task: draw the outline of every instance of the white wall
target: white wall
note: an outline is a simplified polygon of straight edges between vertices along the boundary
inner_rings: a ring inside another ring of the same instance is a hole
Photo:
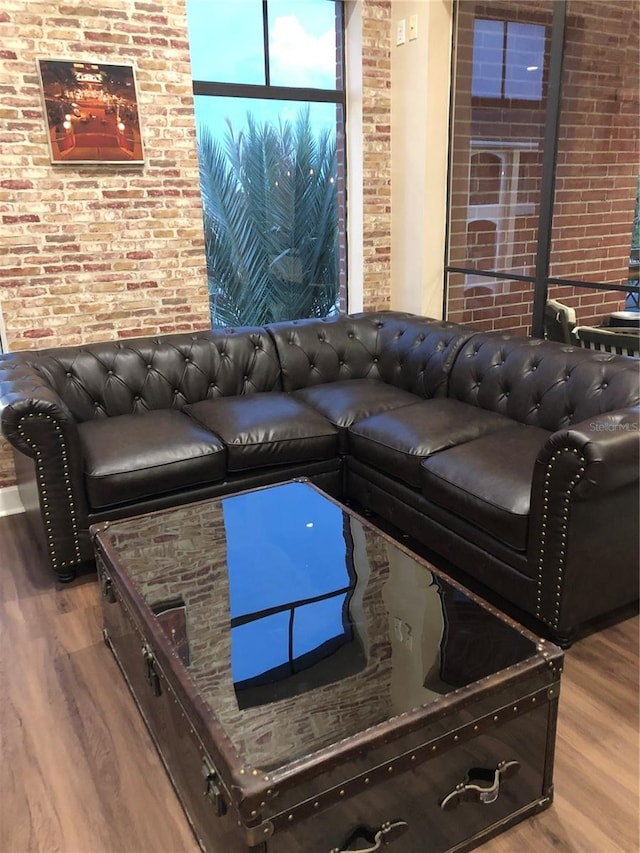
[[[449,101],[451,54],[452,0],[392,0],[392,229],[391,236],[392,308],[441,318],[443,303]],[[398,22],[406,21],[406,43],[396,45]],[[410,17],[417,16],[417,38],[410,40]]]
[[[17,485],[0,489],[0,517],[17,513],[24,512],[24,508],[20,500]]]

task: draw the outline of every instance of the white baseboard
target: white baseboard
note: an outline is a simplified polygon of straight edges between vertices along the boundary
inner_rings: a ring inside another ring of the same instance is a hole
[[[24,507],[20,499],[17,486],[9,486],[11,487],[0,488],[0,517],[13,514],[24,512]]]

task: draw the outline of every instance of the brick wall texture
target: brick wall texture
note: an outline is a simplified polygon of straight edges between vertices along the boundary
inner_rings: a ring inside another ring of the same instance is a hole
[[[363,162],[364,226],[363,252],[364,256],[363,306],[365,310],[385,310],[391,308],[391,48],[391,0],[362,0],[363,25],[362,48],[363,100],[363,135],[364,139]],[[349,251],[357,251],[359,247],[351,247]]]
[[[210,325],[192,93],[184,0],[104,0],[98,2],[41,2],[37,0],[0,0],[0,247],[0,299],[11,351],[204,328]],[[36,57],[132,64],[135,69],[146,162],[144,166],[51,164],[36,64]],[[390,308],[390,0],[362,0],[364,51],[363,83],[364,161],[364,308]],[[12,458],[8,444],[0,438],[0,487],[15,484]]]
[[[626,282],[639,156],[638,139],[639,116],[638,87],[639,32],[637,2],[614,4],[590,0],[568,2],[550,270],[550,276],[618,284]],[[550,33],[552,2],[522,2],[503,7],[496,4],[463,0],[459,17],[458,90],[455,111],[454,171],[452,188],[451,263],[526,275],[534,274],[537,245],[538,202],[546,116],[546,100],[529,102],[470,98],[473,18],[485,18],[543,26]],[[495,282],[478,276],[453,275],[449,286],[448,319],[471,323],[482,328],[530,333],[533,285],[514,281]],[[598,325],[609,313],[622,307],[624,294],[565,286],[550,286],[549,296],[576,308],[579,324]],[[544,65],[548,68],[549,50],[548,40]]]

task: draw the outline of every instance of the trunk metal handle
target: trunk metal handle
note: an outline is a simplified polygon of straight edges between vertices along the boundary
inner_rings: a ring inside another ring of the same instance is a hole
[[[498,798],[503,780],[513,776],[520,770],[520,764],[516,761],[502,761],[493,769],[474,767],[468,771],[463,782],[459,783],[452,791],[441,800],[439,807],[443,810],[455,809],[463,800],[488,804],[495,802]]]
[[[142,653],[146,678],[152,690],[154,696],[158,696],[162,695],[162,690],[159,676],[155,668],[155,656],[150,646],[145,642],[142,647]]]
[[[403,820],[391,820],[382,823],[378,830],[363,825],[356,827],[340,848],[333,848],[330,853],[374,853],[382,847],[401,835],[408,829],[408,823]],[[353,843],[361,838],[371,845],[365,848],[349,848]]]

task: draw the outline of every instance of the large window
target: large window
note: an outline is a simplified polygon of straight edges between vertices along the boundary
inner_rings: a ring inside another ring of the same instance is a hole
[[[331,0],[187,0],[187,6],[212,324],[221,325],[254,324],[312,316],[326,316],[346,306],[345,172],[342,3]]]
[[[617,325],[623,308],[637,306],[638,290],[635,274],[632,231],[638,171],[638,7],[587,0],[521,0],[516,4],[495,0],[459,0],[456,4],[454,93],[452,114],[446,309],[448,318],[491,329],[543,335],[545,306],[549,298],[574,310],[578,325]]]

